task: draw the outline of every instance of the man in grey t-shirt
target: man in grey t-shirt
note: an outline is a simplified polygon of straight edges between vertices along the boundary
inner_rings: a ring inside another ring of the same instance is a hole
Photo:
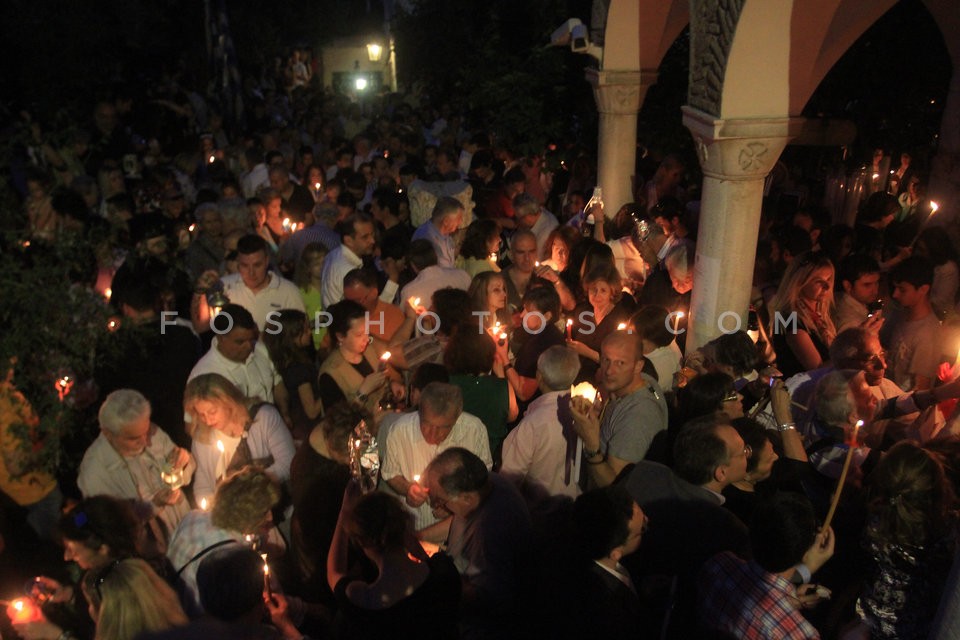
[[[605,338],[601,346],[599,374],[602,390],[607,399],[601,412],[580,396],[571,401],[575,429],[583,442],[583,461],[588,471],[591,484],[595,486],[609,486],[626,465],[644,459],[656,433],[667,429],[667,406],[661,389],[653,379],[643,374],[642,344],[638,336],[622,331],[616,331]]]

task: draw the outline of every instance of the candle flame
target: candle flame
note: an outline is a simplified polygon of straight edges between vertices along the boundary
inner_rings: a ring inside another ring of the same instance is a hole
[[[189,225],[188,230],[191,234],[192,233],[195,231],[196,227],[196,223],[191,223],[193,224]]]
[[[222,441],[223,440],[217,440],[216,445],[216,446],[218,450],[221,454],[225,453],[225,447]]]
[[[930,205],[931,211],[931,215],[932,215],[938,211],[940,205],[936,202],[931,200]]]
[[[13,602],[13,606],[18,612],[22,612],[24,605],[23,601],[18,599]]]
[[[571,327],[573,324],[573,320],[571,319],[567,319],[566,324],[567,327]]]
[[[104,290],[103,294],[106,300],[109,302],[112,296],[112,289],[108,287]]]
[[[540,266],[540,262],[539,261],[535,261],[535,267],[539,267]]]
[[[683,318],[685,315],[686,314],[682,311],[678,311],[676,312],[676,316],[679,320],[679,318]]]
[[[421,476],[420,474],[416,474],[413,476],[413,480],[415,483],[419,483],[421,478]]]
[[[595,387],[588,382],[581,382],[581,383],[571,387],[571,398],[582,397],[591,403],[595,402],[598,391]]]
[[[201,510],[206,511],[207,511],[208,507],[208,502],[206,498],[202,498],[200,502],[200,506]]]
[[[874,180],[877,180],[879,177],[879,173],[875,173],[872,175],[872,179]]]
[[[208,163],[212,163],[216,160],[215,155],[210,155],[208,161],[210,162]]]
[[[319,191],[320,190],[322,185],[320,184],[322,183],[319,182],[315,183],[315,189]]]
[[[627,328],[627,324],[622,322],[618,324],[617,329],[619,331],[625,330]]]
[[[508,337],[506,333],[502,332],[498,335],[501,340],[505,340]]]
[[[389,360],[391,356],[391,352],[387,351],[380,356],[380,360],[381,360],[385,362]]]

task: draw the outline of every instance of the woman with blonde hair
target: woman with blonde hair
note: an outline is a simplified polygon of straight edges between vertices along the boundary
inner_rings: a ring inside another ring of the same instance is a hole
[[[198,376],[187,383],[184,399],[185,410],[191,416],[194,427],[192,451],[197,464],[194,482],[194,494],[197,499],[212,497],[218,481],[229,473],[250,464],[261,466],[279,482],[286,483],[290,476],[290,467],[295,451],[291,434],[276,408],[271,404],[248,398],[231,382],[219,374],[212,373]]]
[[[833,304],[834,266],[824,252],[803,252],[790,264],[770,305],[771,309],[773,345],[777,356],[777,367],[787,377],[822,366],[829,358],[829,347],[837,333],[831,317]]]
[[[151,569],[145,561],[133,558],[114,561],[98,570],[87,572],[82,584],[84,594],[89,602],[90,614],[96,623],[95,640],[128,640],[147,632],[156,632],[187,624],[188,620],[173,589]]]
[[[477,313],[483,313],[482,321],[484,329],[490,329],[499,323],[505,327],[513,326],[507,308],[507,293],[506,282],[502,273],[487,271],[476,274],[473,279],[468,291],[471,300],[472,312]]]

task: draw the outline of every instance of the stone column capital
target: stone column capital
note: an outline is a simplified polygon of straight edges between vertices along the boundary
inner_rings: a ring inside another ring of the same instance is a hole
[[[700,164],[705,176],[726,180],[742,181],[763,179],[774,166],[786,144],[800,133],[804,122],[804,118],[772,118],[720,119],[689,106],[683,106],[683,123],[690,131],[694,139]]]
[[[657,81],[657,70],[600,70],[589,67],[586,71],[586,78],[593,88],[596,102],[600,113],[618,114],[637,114],[643,101],[647,89]]]

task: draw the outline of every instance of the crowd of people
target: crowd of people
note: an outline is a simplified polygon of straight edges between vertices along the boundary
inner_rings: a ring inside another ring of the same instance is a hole
[[[698,193],[681,158],[669,154],[638,179],[634,202],[590,210],[595,168],[586,153],[573,153],[555,170],[540,156],[517,157],[447,104],[419,107],[392,96],[372,108],[313,91],[304,64],[294,56],[289,91],[264,88],[245,122],[229,130],[196,93],[172,105],[176,126],[140,130],[149,120],[126,95],[97,102],[91,128],[57,148],[35,127],[35,153],[22,173],[24,254],[57,241],[88,245],[94,267],[71,277],[107,298],[121,320],[96,348],[99,434],[86,448],[74,477],[33,484],[5,461],[2,562],[30,582],[8,611],[14,631],[27,640],[205,637],[426,638],[599,637],[607,634],[685,638],[924,638],[960,628],[950,597],[960,577],[954,569],[958,448],[952,414],[960,389],[950,336],[960,284],[957,254],[941,228],[927,227],[922,184],[909,159],[863,197],[855,227],[833,224],[813,196],[765,200],[750,313],[740,329],[695,349],[684,341],[695,272]],[[378,488],[364,493],[357,457],[361,430],[376,435]],[[55,540],[68,564],[28,565],[19,552]]]

